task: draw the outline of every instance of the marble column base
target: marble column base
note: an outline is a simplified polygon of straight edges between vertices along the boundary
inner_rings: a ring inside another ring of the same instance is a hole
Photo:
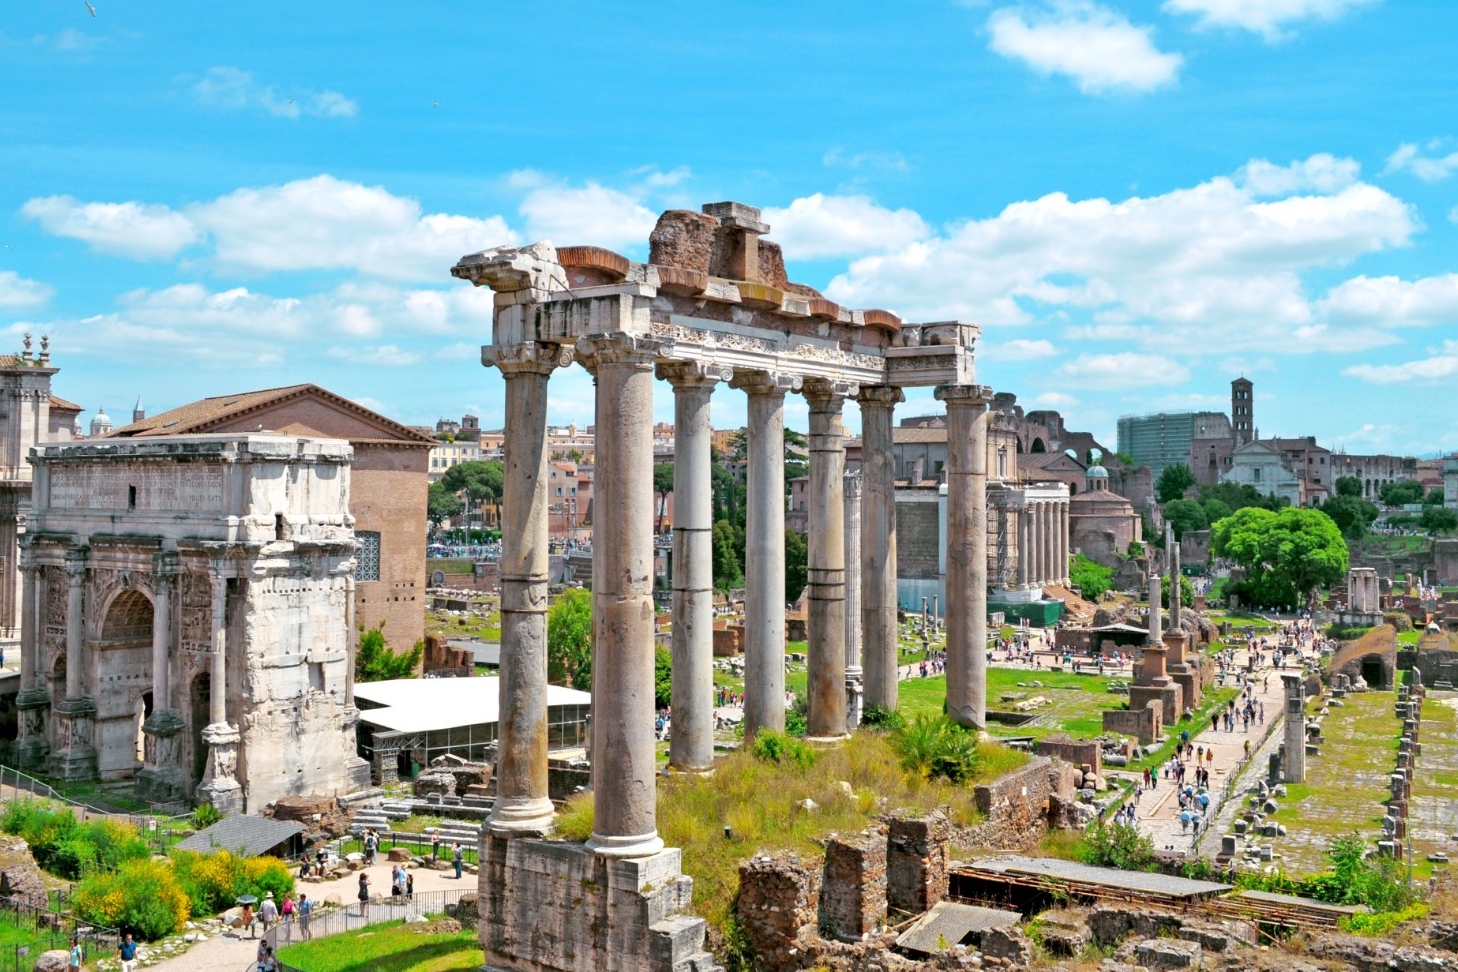
[[[209,724],[202,732],[202,740],[210,748],[204,778],[195,791],[195,802],[209,804],[224,815],[243,812],[245,802],[242,786],[236,778],[238,747],[241,735],[238,729],[225,723]]]
[[[67,781],[93,779],[97,777],[97,760],[93,741],[96,710],[93,700],[83,697],[65,700],[54,707],[57,732],[57,747],[48,755],[47,766],[49,774]]]
[[[494,837],[544,837],[552,833],[555,809],[550,799],[544,797],[536,799],[504,798],[498,796],[485,826]]]
[[[846,727],[848,732],[852,732],[860,725],[862,715],[864,698],[861,674],[859,670],[853,672],[848,668],[845,685],[847,699],[846,716]]]
[[[600,857],[618,859],[648,858],[663,852],[665,848],[664,842],[654,830],[647,834],[627,837],[603,836],[594,833],[586,843],[586,849]]]
[[[21,691],[17,696],[15,704],[18,711],[18,735],[16,745],[17,762],[22,769],[34,772],[45,771],[50,748],[47,732],[47,711],[50,706],[50,698],[43,690],[34,690]]]
[[[186,782],[182,775],[181,734],[186,724],[177,713],[169,711],[157,711],[143,723],[145,755],[145,765],[137,774],[135,784],[136,793],[139,798],[154,803],[171,803],[183,800],[187,797]]]

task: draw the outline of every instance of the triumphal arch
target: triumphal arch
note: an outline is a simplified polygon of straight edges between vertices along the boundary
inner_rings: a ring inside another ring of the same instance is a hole
[[[748,395],[746,734],[784,727],[784,407],[787,394],[804,395],[810,412],[809,577],[809,735],[829,742],[847,735],[847,699],[862,681],[866,704],[895,705],[897,669],[896,533],[892,454],[893,411],[906,386],[934,386],[948,413],[948,714],[978,728],[985,716],[986,542],[986,416],[991,390],[974,382],[973,354],[979,328],[962,322],[911,324],[884,310],[852,310],[786,278],[782,254],[754,207],[728,202],[663,213],[650,238],[650,260],[642,264],[597,247],[501,247],[461,258],[452,274],[495,292],[494,331],[481,360],[502,373],[506,383],[500,730],[496,804],[482,839],[481,932],[489,969],[709,969],[701,921],[682,914],[690,890],[675,849],[665,849],[655,824],[652,398],[655,375],[671,383],[676,402],[673,634],[673,768],[701,772],[713,764],[709,394],[720,381]],[[546,630],[548,549],[546,421],[551,374],[577,362],[596,377],[596,493],[594,505],[593,834],[584,846],[531,839],[551,832],[553,813],[547,786]],[[857,565],[846,564],[843,411],[847,399],[860,405],[864,440]],[[859,571],[861,659],[847,655],[846,579]]]
[[[347,442],[267,433],[227,433],[42,444],[33,449],[33,509],[22,549],[22,675],[18,748],[23,763],[66,779],[135,779],[139,795],[154,802],[207,802],[225,812],[259,809],[284,794],[348,792],[368,786],[368,766],[355,752],[352,657],[354,533],[349,508],[351,447]]]

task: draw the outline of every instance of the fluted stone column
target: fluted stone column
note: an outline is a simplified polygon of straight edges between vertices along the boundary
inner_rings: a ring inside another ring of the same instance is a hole
[[[808,736],[817,739],[834,739],[846,736],[845,654],[845,542],[844,487],[845,453],[842,408],[847,388],[827,381],[806,382],[805,394],[809,407],[809,523],[807,551],[808,621]]]
[[[1018,510],[1018,590],[1025,590],[1032,586],[1032,571],[1028,569],[1032,564],[1032,504],[1025,500],[1021,510]]]
[[[86,627],[85,608],[85,590],[89,575],[87,548],[67,551],[65,567],[67,576],[66,698],[54,708],[57,722],[56,744],[48,759],[51,774],[69,780],[94,778],[96,774],[96,756],[93,739],[96,708],[90,695],[87,674],[89,667],[83,638]]]
[[[761,729],[783,731],[785,723],[784,651],[785,647],[784,456],[783,422],[784,396],[794,383],[785,377],[751,372],[735,379],[732,386],[748,392],[748,456],[746,516],[745,695],[744,720],[746,741]]]
[[[987,589],[986,442],[987,405],[991,390],[982,386],[938,386],[935,396],[947,405],[948,449],[947,475],[948,516],[947,713],[957,723],[980,730],[985,729]]]
[[[20,568],[22,574],[21,689],[16,698],[18,717],[17,757],[22,769],[43,770],[49,749],[46,727],[46,711],[49,706],[49,696],[45,689],[44,661],[39,627],[42,622],[42,568],[33,562],[27,548],[22,548]]]
[[[241,785],[236,778],[238,747],[241,736],[239,730],[227,722],[227,618],[227,579],[220,565],[214,565],[212,574],[211,635],[212,652],[210,660],[210,722],[202,731],[202,737],[209,750],[204,777],[196,791],[197,802],[210,804],[225,815],[243,810],[243,797]]]
[[[549,536],[546,439],[549,377],[554,369],[570,361],[570,350],[553,345],[529,344],[483,347],[482,364],[498,368],[505,379],[505,420],[500,577],[502,623],[497,760],[495,768],[497,795],[487,826],[492,836],[503,837],[543,835],[551,830],[555,813],[548,792],[547,635]]]
[[[152,653],[153,711],[143,725],[145,758],[143,767],[137,775],[137,792],[142,798],[153,802],[166,803],[181,800],[185,795],[185,787],[181,772],[181,732],[186,726],[173,704],[169,666],[173,647],[173,623],[172,604],[176,577],[181,569],[177,553],[160,552],[153,557],[153,638]]]
[[[1067,587],[1071,585],[1071,570],[1070,563],[1072,554],[1071,547],[1071,507],[1069,502],[1065,500],[1061,505],[1061,527],[1060,531],[1061,553],[1060,568],[1063,586]]]
[[[852,730],[861,723],[863,676],[861,660],[861,497],[862,483],[860,474],[847,472],[843,478],[845,517],[844,542],[846,579],[845,620],[845,648],[846,654],[845,677],[847,702],[846,715],[846,730]]]
[[[862,414],[862,477],[861,594],[862,663],[864,671],[864,704],[894,711],[898,705],[897,550],[893,439],[894,407],[905,399],[900,388],[880,386],[860,389],[857,398]]]
[[[609,333],[579,338],[578,356],[596,377],[596,462],[594,532],[594,558],[602,560],[592,598],[598,636],[593,652],[597,741],[593,829],[587,847],[602,856],[617,858],[647,857],[664,849],[656,829],[655,703],[654,664],[655,611],[653,601],[653,365],[659,341],[631,334]]]
[[[1042,544],[1042,560],[1043,564],[1042,581],[1045,585],[1052,583],[1056,575],[1055,570],[1055,546],[1054,505],[1053,501],[1045,501],[1042,510],[1043,529]]]
[[[713,700],[712,507],[710,397],[720,374],[695,362],[659,365],[659,376],[669,381],[674,391],[675,413],[672,628],[671,643],[672,662],[670,767],[685,771],[703,771],[713,766],[714,705]]]

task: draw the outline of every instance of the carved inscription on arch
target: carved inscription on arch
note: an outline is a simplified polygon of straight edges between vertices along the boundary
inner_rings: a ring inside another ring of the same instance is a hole
[[[163,511],[221,511],[224,506],[223,469],[219,466],[184,463],[163,465],[137,464],[97,465],[53,464],[51,468],[48,502],[52,509],[133,509]]]

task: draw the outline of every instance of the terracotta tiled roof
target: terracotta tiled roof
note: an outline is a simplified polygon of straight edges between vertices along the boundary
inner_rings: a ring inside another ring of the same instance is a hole
[[[82,406],[72,403],[51,393],[49,400],[50,409],[57,410],[74,411],[78,413],[83,410]]]
[[[322,399],[340,410],[352,413],[379,427],[382,435],[359,441],[386,442],[435,443],[434,439],[313,384],[301,384],[291,386],[205,398],[113,430],[108,437],[147,437],[205,433],[254,411],[259,411],[294,399],[313,398]]]

